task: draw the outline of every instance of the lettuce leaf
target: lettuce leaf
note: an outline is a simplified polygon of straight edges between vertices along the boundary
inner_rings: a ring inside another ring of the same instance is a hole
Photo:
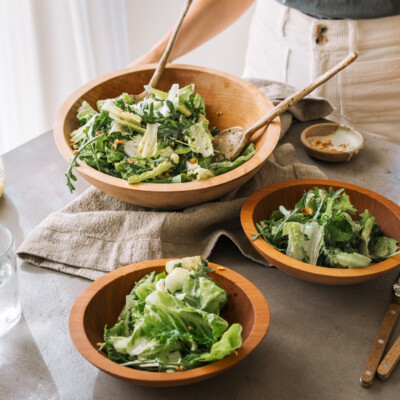
[[[168,97],[168,93],[160,90],[156,89],[149,85],[144,85],[145,89],[150,93],[154,95],[157,99],[162,100],[166,100]]]
[[[359,235],[358,233],[361,228],[357,223],[353,221],[347,212],[342,212],[344,213],[339,213],[325,221],[326,227],[326,236],[328,244],[332,244],[336,242],[347,242],[355,240]]]
[[[288,235],[288,244],[286,252],[287,255],[300,261],[303,261],[313,265],[317,265],[317,261],[324,242],[324,227],[314,220],[305,224],[297,222],[286,222],[283,226],[283,235]]]
[[[218,314],[227,302],[227,294],[225,290],[221,288],[218,284],[206,278],[202,277],[195,279],[189,276],[185,279],[182,290],[178,298],[186,300],[191,305],[194,307],[207,312]]]
[[[230,354],[235,350],[241,347],[242,343],[241,332],[242,332],[242,328],[240,324],[234,323],[223,335],[220,340],[213,345],[210,352],[206,354],[201,355],[198,360],[202,362],[210,362],[220,360]]]
[[[191,180],[195,180],[199,181],[201,180],[208,179],[215,176],[213,172],[210,170],[206,168],[202,168],[198,163],[192,164],[189,162],[187,162],[187,166],[188,170],[187,175]]]
[[[304,225],[303,237],[304,236],[302,245],[307,255],[308,263],[313,265],[317,265],[317,261],[322,247],[324,242],[324,227],[314,220],[313,222],[309,222]]]
[[[330,249],[326,251],[326,260],[327,264],[333,267],[340,268],[360,268],[364,267],[369,266],[371,262],[370,258],[356,252],[352,253],[343,252],[337,249]]]
[[[356,214],[357,210],[351,203],[348,195],[344,193],[338,197],[333,206],[334,209],[337,210],[344,211],[351,215],[352,215]]]
[[[189,127],[188,132],[189,130],[189,135],[188,142],[191,149],[194,153],[200,154],[204,157],[208,157],[213,155],[214,151],[211,134],[208,129],[208,122],[205,118],[203,120]]]
[[[161,333],[167,330],[175,330],[184,333],[189,333],[199,343],[203,345],[210,346],[217,341],[228,327],[228,323],[222,318],[217,315],[203,311],[187,305],[168,292],[154,291],[151,295],[151,299],[147,298],[144,313],[144,326],[143,331],[145,335],[153,336]]]
[[[171,116],[173,111],[179,104],[179,98],[178,94],[179,86],[178,84],[173,84],[170,89],[163,105],[159,110],[160,113],[165,117],[169,117]]]
[[[129,93],[122,93],[120,97],[125,103],[129,105],[133,105],[134,103],[134,96],[132,95],[127,94]]]
[[[360,242],[360,253],[367,257],[370,257],[369,247],[369,243],[371,239],[371,235],[376,222],[375,217],[371,216],[370,215],[368,211],[367,209],[362,215],[361,213],[362,219],[362,224],[363,226],[360,237],[361,241]]]
[[[158,147],[157,138],[157,132],[159,124],[157,123],[155,124],[148,124],[144,135],[140,141],[138,145],[138,150],[142,158],[146,158],[153,157],[157,154],[157,145]]]
[[[236,168],[243,164],[251,158],[255,153],[255,146],[252,142],[244,151],[241,156],[237,157],[234,161],[224,161],[217,163],[211,164],[210,170],[216,175],[220,175]]]
[[[152,180],[152,183],[182,183],[187,181],[187,175],[183,173],[177,175],[164,178],[155,180]]]
[[[102,111],[107,111],[110,117],[115,120],[122,125],[128,124],[128,126],[135,125],[139,125],[143,119],[139,116],[129,111],[123,110],[116,105],[113,99],[106,99],[101,106]]]
[[[285,254],[300,261],[302,261],[304,257],[303,248],[303,244],[304,236],[303,232],[304,228],[304,225],[298,222],[286,222],[283,226],[283,235],[288,235],[288,246]]]
[[[179,101],[182,102],[188,102],[191,96],[193,95],[195,86],[194,84],[190,84],[178,90]]]
[[[392,256],[397,253],[398,249],[398,244],[397,240],[389,238],[385,236],[381,236],[383,237],[379,237],[373,246],[372,251],[372,257],[377,259],[382,258],[388,258]]]
[[[98,114],[90,105],[87,101],[83,101],[81,105],[78,110],[77,118],[81,124],[85,124],[94,116]]]
[[[167,265],[168,275],[163,272],[159,274],[152,272],[139,280],[126,298],[126,303],[119,316],[117,324],[110,329],[104,328],[104,337],[109,359],[126,366],[148,370],[165,371],[172,372],[177,370],[188,369],[222,359],[241,346],[242,342],[240,324],[235,323],[228,330],[228,322],[217,314],[227,301],[227,292],[207,276],[209,269],[207,261],[197,256],[168,261]],[[167,279],[178,280],[184,277],[182,282],[169,293]]]
[[[106,147],[105,149],[106,159],[107,157],[107,162],[112,163],[122,160],[125,156],[125,154],[120,151],[116,151],[112,148],[110,148]]]
[[[139,174],[133,174],[128,177],[128,183],[131,184],[137,183],[154,178],[169,170],[173,165],[171,162],[167,161],[163,161],[157,166],[153,169],[149,171]]]
[[[126,142],[123,147],[124,151],[127,156],[132,158],[137,157],[141,157],[141,155],[138,148],[140,143],[144,136],[140,135],[136,135],[132,137],[132,139]]]
[[[204,100],[200,95],[198,92],[194,98],[194,99],[193,103],[194,107],[199,108],[202,114],[205,115],[205,104]]]

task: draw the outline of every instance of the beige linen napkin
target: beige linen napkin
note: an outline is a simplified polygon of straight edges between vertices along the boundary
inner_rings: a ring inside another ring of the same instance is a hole
[[[289,143],[277,147],[257,174],[248,182],[235,192],[217,201],[207,203],[177,211],[153,210],[125,203],[111,197],[92,187],[88,189],[63,209],[50,215],[32,232],[28,236],[18,250],[18,257],[37,266],[48,268],[93,280],[121,266],[145,260],[164,258],[175,258],[197,255],[207,259],[219,237],[224,234],[233,241],[245,257],[268,266],[268,264],[253,248],[243,233],[240,223],[240,209],[247,197],[264,186],[281,181],[292,179],[327,178],[317,167],[303,164],[296,159],[294,147]],[[318,118],[330,113],[333,109],[325,100],[312,100],[313,117]],[[303,101],[290,111],[297,113],[296,118],[306,120],[310,114],[308,101]],[[277,86],[264,81],[257,81],[257,85],[268,94],[268,88],[276,90]],[[286,131],[290,124],[292,117],[285,116],[286,122]]]

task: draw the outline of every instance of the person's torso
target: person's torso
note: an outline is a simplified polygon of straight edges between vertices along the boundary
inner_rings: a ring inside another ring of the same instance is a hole
[[[275,0],[283,5],[292,8],[296,9],[315,18],[322,19],[350,19],[354,20],[379,18],[397,15],[400,15],[400,0],[334,0]]]

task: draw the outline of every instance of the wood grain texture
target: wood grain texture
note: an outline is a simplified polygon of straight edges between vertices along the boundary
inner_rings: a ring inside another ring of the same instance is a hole
[[[232,171],[203,181],[169,184],[141,183],[130,186],[127,181],[104,174],[81,162],[77,170],[79,174],[99,189],[112,196],[126,202],[152,208],[179,209],[216,199],[231,192],[245,183],[255,174],[272,152],[278,142],[280,130],[279,118],[269,125],[265,134],[256,141],[256,153],[249,161]],[[173,83],[178,83],[181,87],[195,82],[195,91],[201,94],[205,100],[207,117],[210,122],[210,127],[217,126],[221,131],[229,127],[239,125],[245,128],[250,126],[274,107],[266,95],[254,86],[238,77],[218,71],[201,67],[171,64],[167,66],[157,87],[162,90],[169,90]],[[148,83],[155,69],[155,65],[147,65],[114,72],[94,80],[73,93],[60,108],[54,124],[54,136],[58,149],[69,163],[72,153],[69,143],[69,134],[80,125],[76,117],[78,108],[84,99],[94,106],[99,99],[118,97],[122,92],[140,93],[144,84]]]
[[[358,56],[357,52],[352,52],[340,62],[329,70],[317,78],[305,87],[288,97],[278,104],[275,108],[271,110],[263,117],[252,126],[247,129],[244,133],[244,143],[248,143],[255,132],[259,131],[259,129],[265,126],[275,119],[276,117],[281,115],[289,109],[290,107],[298,102],[317,88],[329,80],[356,60]],[[236,153],[233,158],[238,155]],[[243,151],[242,147],[241,151]]]
[[[306,150],[309,155],[315,158],[323,161],[332,162],[343,162],[348,161],[355,157],[364,146],[364,141],[362,136],[359,132],[354,130],[355,129],[347,128],[356,133],[360,140],[360,145],[350,151],[337,151],[333,152],[325,149],[319,149],[310,145],[308,138],[318,136],[322,137],[336,133],[337,128],[342,125],[335,123],[322,123],[320,124],[316,124],[309,127],[302,131],[301,136],[301,141]]]
[[[387,379],[390,375],[400,359],[400,336],[399,336],[386,355],[378,367],[377,372],[380,379]],[[399,309],[400,311],[400,306]]]
[[[379,365],[388,342],[399,315],[400,310],[400,306],[396,304],[390,304],[388,308],[383,321],[374,342],[367,360],[360,377],[360,381],[363,386],[369,386],[372,384]],[[386,372],[389,374],[391,370]]]
[[[330,70],[317,78],[311,83],[302,89],[291,95],[282,101],[272,109],[264,116],[253,125],[244,130],[236,129],[241,127],[233,126],[226,130],[215,136],[213,140],[217,150],[224,155],[226,159],[233,160],[237,158],[244,150],[248,145],[254,134],[269,124],[277,117],[281,115],[291,107],[342,70],[353,62],[358,56],[357,52],[353,52]]]
[[[151,79],[149,83],[149,86],[156,87],[164,71],[166,65],[169,59],[171,53],[174,47],[181,27],[184,19],[190,7],[192,0],[186,0],[181,14],[178,22],[168,42],[163,54]],[[148,94],[147,90],[143,90],[139,95],[135,95],[136,102],[138,102],[144,99]]]
[[[259,290],[249,281],[237,273],[227,268],[218,269],[219,265],[210,263],[210,267],[216,271],[209,275],[228,292],[228,301],[220,315],[230,323],[239,322],[243,328],[242,336],[243,344],[237,352],[217,362],[191,370],[171,373],[142,371],[122,366],[108,359],[104,353],[98,351],[97,342],[103,342],[104,325],[113,326],[116,322],[119,314],[125,303],[125,297],[140,278],[152,271],[163,272],[167,259],[132,264],[107,274],[89,285],[76,300],[71,310],[69,321],[69,328],[72,341],[80,353],[96,367],[113,376],[126,381],[146,386],[180,386],[210,378],[232,367],[254,350],[265,336],[270,325],[270,314],[268,304]]]
[[[374,279],[381,276],[400,265],[400,255],[396,255],[377,264],[363,268],[346,269],[321,267],[308,264],[289,257],[275,249],[260,237],[252,242],[251,238],[253,234],[257,233],[256,223],[269,218],[272,211],[278,209],[280,205],[284,205],[287,209],[292,209],[305,192],[316,187],[332,188],[336,190],[340,188],[345,188],[345,192],[349,195],[351,203],[362,213],[366,208],[375,217],[385,235],[400,241],[400,207],[386,198],[370,190],[348,183],[337,181],[309,179],[311,180],[298,180],[286,181],[265,187],[248,198],[241,209],[241,223],[246,235],[256,250],[266,259],[279,269],[295,277],[316,283],[338,285],[354,284]]]

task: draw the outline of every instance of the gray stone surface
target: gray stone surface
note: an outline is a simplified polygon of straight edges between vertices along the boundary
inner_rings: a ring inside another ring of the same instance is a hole
[[[371,389],[363,389],[357,382],[390,300],[390,287],[396,276],[397,270],[375,281],[352,286],[324,286],[297,280],[276,269],[267,268],[245,259],[226,238],[217,244],[210,260],[234,269],[256,284],[266,297],[271,311],[271,325],[266,337],[253,353],[230,371],[211,380],[186,387],[166,389],[146,388],[122,382],[99,371],[85,360],[74,347],[68,334],[68,314],[75,299],[90,282],[86,280],[35,267],[26,263],[19,265],[19,278],[23,315],[20,323],[0,340],[0,399],[102,399],[125,398],[152,399],[280,399],[375,399],[398,400],[400,396],[400,367],[396,369],[386,382],[376,381]],[[58,210],[89,185],[82,179],[78,179],[76,195],[71,196],[65,185],[64,173],[67,165],[56,150],[50,131],[4,156],[7,178],[4,197],[0,201],[0,222],[11,228],[18,246],[29,232],[51,212]],[[298,157],[305,162],[317,164],[330,178],[351,182],[374,190],[395,201],[400,197],[399,172],[400,164],[400,146],[366,135],[366,148],[350,163],[336,165],[313,161],[305,153],[299,142],[299,134],[306,124],[296,124],[285,140],[297,144]],[[400,322],[392,336],[391,344],[400,333]]]

